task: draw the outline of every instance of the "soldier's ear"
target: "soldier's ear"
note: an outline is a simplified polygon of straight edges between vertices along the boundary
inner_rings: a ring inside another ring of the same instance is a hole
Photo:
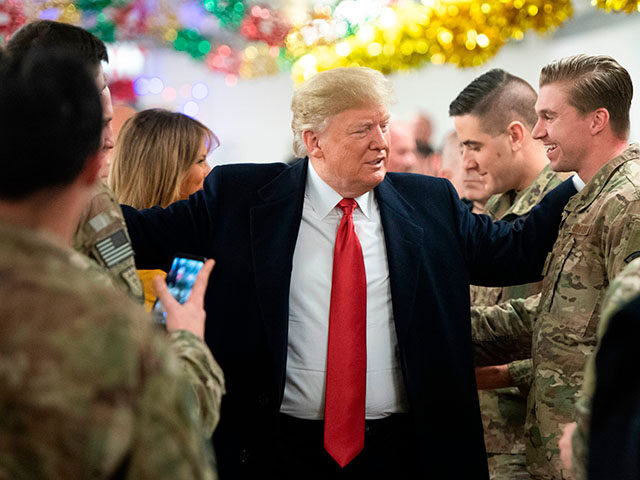
[[[598,108],[590,114],[592,118],[590,125],[590,130],[592,135],[596,135],[601,131],[608,125],[609,125],[610,115],[606,108]]]
[[[526,130],[523,124],[519,121],[512,121],[507,127],[507,133],[511,146],[512,151],[517,151],[521,149],[523,145]]]

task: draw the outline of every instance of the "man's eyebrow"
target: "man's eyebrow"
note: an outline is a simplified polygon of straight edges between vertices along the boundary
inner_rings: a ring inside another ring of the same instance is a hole
[[[368,126],[372,125],[374,122],[370,120],[365,120],[360,122],[352,124],[351,127],[352,128],[356,128]]]
[[[460,145],[469,146],[480,146],[484,145],[480,142],[472,140],[466,140],[462,142],[460,142]]]
[[[539,114],[537,115],[551,114],[555,114],[556,112],[548,108],[543,108],[545,109],[542,109],[537,112]]]

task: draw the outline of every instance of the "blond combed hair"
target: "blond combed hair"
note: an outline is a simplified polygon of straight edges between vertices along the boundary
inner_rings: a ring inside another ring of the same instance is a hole
[[[303,138],[303,132],[309,130],[319,133],[324,130],[329,117],[350,109],[381,105],[388,106],[393,100],[393,88],[391,82],[378,71],[365,67],[341,67],[319,73],[301,84],[295,89],[291,105],[293,116],[291,127],[293,132],[293,148],[295,156],[302,157],[307,156],[307,150]]]
[[[119,202],[141,209],[158,205],[164,207],[180,199],[180,187],[190,168],[196,161],[204,138],[209,152],[218,146],[218,140],[211,130],[197,120],[182,114],[162,109],[150,109],[139,112],[127,120],[120,131],[115,147],[109,174],[109,183]]]
[[[565,85],[568,96],[569,104],[583,114],[594,111],[599,108],[606,108],[609,113],[611,129],[617,137],[624,138],[628,136],[630,125],[629,115],[633,93],[633,86],[631,78],[627,70],[620,65],[616,60],[608,56],[593,56],[581,54],[564,58],[551,63],[543,68],[540,75],[540,87],[554,83],[561,83]]]

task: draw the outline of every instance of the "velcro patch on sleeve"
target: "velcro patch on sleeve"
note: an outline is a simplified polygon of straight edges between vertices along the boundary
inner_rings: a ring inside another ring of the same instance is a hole
[[[122,228],[104,239],[96,243],[97,250],[105,265],[110,268],[134,254],[131,244],[123,228]]]

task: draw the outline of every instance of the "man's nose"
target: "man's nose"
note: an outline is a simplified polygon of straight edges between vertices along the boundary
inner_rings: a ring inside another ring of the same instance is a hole
[[[390,143],[388,138],[388,134],[386,132],[383,127],[377,126],[379,127],[374,128],[372,132],[372,136],[371,147],[375,149],[382,149],[389,148]]]
[[[102,147],[103,150],[109,150],[114,148],[115,143],[113,131],[112,127],[110,124],[107,126],[105,126],[103,130]]]
[[[463,169],[466,170],[471,170],[477,167],[477,163],[473,154],[469,150],[465,149],[462,152],[462,161]]]

